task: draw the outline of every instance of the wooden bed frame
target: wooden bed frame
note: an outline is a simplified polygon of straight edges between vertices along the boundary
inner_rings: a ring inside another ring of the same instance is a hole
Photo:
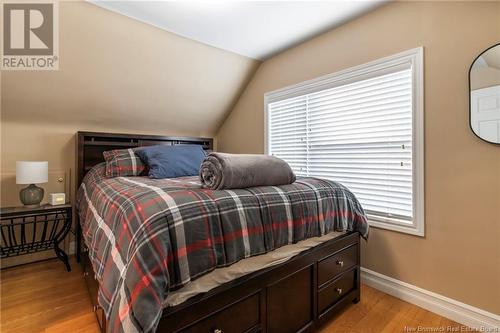
[[[191,298],[179,305],[165,309],[156,332],[203,332],[207,333],[260,332],[309,332],[314,331],[346,305],[360,300],[360,238],[358,232],[342,235],[301,253],[284,263],[257,271],[224,284],[208,292]],[[108,150],[162,144],[174,145],[181,144],[198,144],[208,151],[213,148],[213,140],[209,138],[181,137],[83,132],[77,132],[77,188],[79,187],[86,172],[96,164],[103,161],[102,152]],[[99,324],[102,333],[107,331],[107,325],[103,312],[97,302],[98,283],[95,279],[93,270],[88,258],[86,248],[82,241],[80,224],[77,215],[77,260],[82,264],[84,276]]]

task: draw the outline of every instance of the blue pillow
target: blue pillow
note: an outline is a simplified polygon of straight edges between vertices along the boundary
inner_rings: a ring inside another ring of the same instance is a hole
[[[200,166],[205,157],[205,153],[202,147],[198,145],[158,145],[137,149],[135,152],[145,164],[149,166],[149,177],[154,179],[169,178],[173,178],[187,176],[195,176],[199,175]]]

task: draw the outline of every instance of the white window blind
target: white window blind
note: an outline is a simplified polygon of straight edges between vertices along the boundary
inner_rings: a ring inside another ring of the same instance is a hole
[[[336,80],[330,85],[316,81],[317,89],[308,84],[303,94],[294,86],[292,97],[281,91],[278,97],[270,100],[267,104],[267,149],[269,153],[287,161],[298,176],[314,176],[337,181],[348,187],[356,196],[371,219],[402,225],[415,226],[415,176],[413,143],[414,139],[415,73],[414,62],[404,61],[396,65],[392,64],[372,71],[364,71],[363,75],[353,76],[343,81]]]
[[[301,97],[292,98],[271,104],[269,107],[270,113],[270,122],[269,127],[272,138],[270,142],[271,154],[278,156],[288,162],[296,174],[302,176],[306,176],[307,162],[307,123],[306,112],[307,114],[306,96],[299,96]]]

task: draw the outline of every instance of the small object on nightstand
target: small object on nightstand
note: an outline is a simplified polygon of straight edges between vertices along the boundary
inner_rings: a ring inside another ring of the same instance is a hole
[[[72,206],[69,204],[57,205],[59,206],[44,205],[33,208],[29,208],[25,206],[19,207],[9,207],[0,209],[1,234],[0,243],[0,254],[2,259],[9,257],[54,249],[57,257],[65,264],[67,271],[71,270],[67,254],[58,245],[63,241],[70,230],[72,225]]]
[[[16,184],[26,184],[30,185],[20,191],[20,200],[27,208],[34,208],[39,206],[44,196],[44,189],[34,185],[48,182],[48,161],[16,161]]]
[[[49,201],[50,205],[60,205],[65,203],[66,201],[65,197],[65,193],[51,193],[49,197]]]

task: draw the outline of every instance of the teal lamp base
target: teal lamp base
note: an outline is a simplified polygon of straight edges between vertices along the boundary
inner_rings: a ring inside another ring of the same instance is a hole
[[[28,187],[24,188],[20,191],[20,199],[23,204],[27,207],[31,208],[38,207],[43,198],[44,194],[44,192],[43,188],[41,188],[31,183]]]

